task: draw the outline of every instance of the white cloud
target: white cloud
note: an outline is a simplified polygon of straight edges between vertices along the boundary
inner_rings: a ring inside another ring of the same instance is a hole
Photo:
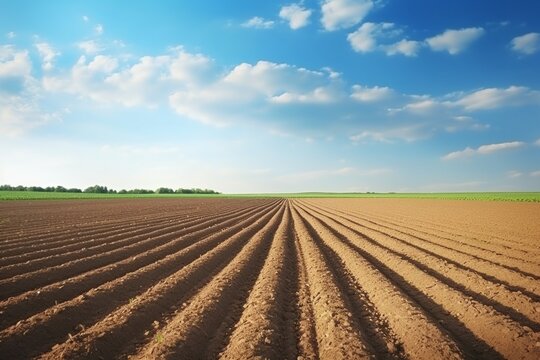
[[[96,24],[95,31],[98,35],[102,35],[104,31],[104,28],[102,24],[98,24],[97,26]]]
[[[144,56],[131,66],[120,68],[120,63],[117,58],[103,55],[97,55],[89,61],[85,56],[81,56],[68,75],[63,77],[47,77],[43,79],[44,86],[47,90],[57,92],[65,92],[106,104],[115,103],[128,107],[141,106],[153,107],[160,103],[166,103],[168,95],[175,90],[188,89],[206,78],[212,61],[203,55],[188,53],[180,47],[171,49],[172,54],[157,56]]]
[[[486,155],[501,151],[519,148],[525,145],[525,142],[516,141],[512,141],[514,142],[509,142],[493,144],[483,145],[475,149],[468,147],[463,150],[459,151],[452,152],[442,157],[443,160],[453,160],[461,158],[470,157],[477,154]]]
[[[12,39],[16,37],[16,33],[12,31],[11,31],[6,34],[6,35],[8,39]]]
[[[38,104],[34,94],[25,94],[21,96],[0,97],[0,136],[14,137],[22,134],[36,127],[55,121],[60,121],[61,117],[61,113],[49,113],[43,110]]]
[[[514,179],[522,177],[523,173],[516,170],[511,170],[507,172],[506,175],[509,178]]]
[[[511,86],[505,89],[493,88],[482,89],[464,96],[452,104],[460,106],[469,111],[494,109],[501,107],[512,106],[533,103],[540,104],[540,92],[532,90],[526,87]]]
[[[473,156],[476,152],[477,151],[469,147],[468,147],[463,150],[451,152],[441,158],[444,160],[451,160]]]
[[[29,77],[32,69],[31,61],[27,50],[19,51],[12,46],[8,45],[0,45],[0,79],[16,79],[14,78],[24,79]],[[0,89],[5,88],[3,85]]]
[[[540,177],[540,170],[536,171],[534,171],[530,173],[530,176],[533,177]]]
[[[523,146],[525,142],[516,141],[511,142],[501,143],[495,144],[483,145],[478,148],[477,151],[480,154],[489,154],[500,151],[505,150],[518,148]]]
[[[83,15],[82,18],[84,22],[88,22],[89,21],[89,17],[85,15]]]
[[[427,136],[427,132],[423,125],[419,124],[414,124],[409,126],[395,127],[391,127],[386,129],[374,130],[365,130],[355,135],[350,136],[350,140],[357,143],[361,142],[372,141],[386,143],[391,143],[396,140],[400,140],[408,142],[413,142],[426,137]]]
[[[17,136],[37,126],[56,120],[60,120],[60,114],[56,113],[49,113],[41,107],[39,101],[41,96],[40,91],[39,84],[32,76],[32,64],[27,50],[18,50],[12,46],[0,46],[0,136]]]
[[[301,28],[305,26],[309,23],[309,18],[312,12],[310,9],[307,9],[302,6],[298,4],[293,4],[282,7],[278,15],[283,19],[289,22],[290,28],[294,30]]]
[[[350,96],[354,99],[361,102],[375,102],[383,100],[388,98],[392,96],[393,92],[389,87],[381,87],[377,86],[371,87],[372,88],[359,85],[354,85],[352,88],[352,93]]]
[[[242,27],[250,28],[263,29],[269,29],[273,27],[274,23],[274,21],[270,20],[265,20],[265,19],[261,17],[256,16],[252,18],[241,24]]]
[[[511,42],[512,49],[517,52],[528,55],[534,54],[540,50],[540,33],[529,33],[524,35],[513,38]]]
[[[35,44],[35,45],[42,59],[42,68],[45,70],[50,70],[53,68],[53,64],[54,58],[61,54],[60,53],[55,51],[48,43],[42,42]]]
[[[321,6],[322,17],[321,21],[324,28],[329,31],[351,27],[361,22],[374,7],[374,2],[371,0],[325,0]]]
[[[290,104],[294,103],[317,104],[330,103],[336,100],[335,95],[330,88],[319,87],[308,93],[295,93],[285,92],[279,95],[271,97],[270,101],[277,104]]]
[[[451,93],[438,98],[434,98],[427,96],[414,96],[408,97],[413,101],[410,101],[402,107],[389,109],[391,113],[407,112],[428,115],[450,113],[460,109],[469,112],[488,110],[513,106],[540,105],[540,91],[518,86],[510,86],[507,88],[488,88],[479,90],[472,92],[461,92]],[[451,115],[454,119],[458,114]]]
[[[393,23],[377,23],[366,22],[359,27],[355,32],[348,34],[347,38],[353,49],[357,52],[363,52],[361,53],[371,52],[376,50],[378,45],[377,42],[377,38],[383,36],[388,36],[387,33],[389,32],[393,32],[394,27]]]
[[[327,72],[313,71],[285,64],[280,64],[264,61],[260,61],[253,65],[245,63],[238,65],[225,75],[215,78],[212,82],[204,84],[201,88],[188,91],[177,91],[170,98],[170,105],[180,114],[202,122],[217,125],[221,125],[245,121],[260,121],[264,118],[271,118],[270,122],[275,121],[275,113],[282,110],[284,105],[290,106],[305,104],[326,104],[337,101],[340,96],[339,79],[332,78]]]
[[[418,52],[422,46],[421,42],[416,41],[412,40],[403,39],[391,45],[384,46],[384,49],[387,55],[392,55],[401,54],[410,57],[416,56]]]
[[[403,39],[395,41],[396,37],[402,34],[402,30],[398,28],[392,23],[376,23],[366,22],[360,26],[357,30],[349,34],[347,38],[353,49],[357,52],[366,53],[376,51],[382,51],[390,56],[399,54],[411,57],[416,56],[422,47],[422,43],[414,40]],[[390,39],[392,42],[388,43]]]
[[[97,41],[93,40],[88,40],[86,41],[82,41],[78,43],[77,42],[77,46],[87,54],[95,54],[103,51],[104,49]]]
[[[433,51],[447,51],[449,54],[454,55],[464,51],[469,45],[482,36],[485,32],[484,28],[478,27],[473,28],[465,28],[457,30],[447,30],[436,36],[426,39],[426,42]]]

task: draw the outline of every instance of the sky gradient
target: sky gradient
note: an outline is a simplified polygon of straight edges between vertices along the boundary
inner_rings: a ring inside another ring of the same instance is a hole
[[[0,152],[0,180],[1,184],[79,187],[101,184],[114,188],[201,187],[228,193],[327,191],[353,192],[376,191],[416,192],[457,191],[540,191],[540,19],[540,2],[526,0],[518,5],[513,1],[341,0],[285,2],[239,1],[57,1],[20,1],[0,1]]]

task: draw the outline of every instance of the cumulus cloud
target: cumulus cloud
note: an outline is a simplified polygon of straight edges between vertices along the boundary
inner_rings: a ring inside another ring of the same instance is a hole
[[[276,117],[284,105],[293,106],[305,104],[322,105],[337,101],[340,95],[339,80],[335,80],[326,72],[309,70],[286,64],[281,64],[265,61],[260,61],[253,65],[245,63],[238,65],[224,75],[216,78],[210,83],[198,89],[190,89],[190,91],[177,91],[170,98],[170,105],[180,114],[207,123],[221,125],[257,119]],[[286,118],[285,114],[281,117]]]
[[[512,50],[522,54],[529,55],[536,53],[540,50],[540,33],[531,32],[527,34],[516,37],[512,39],[511,44]]]
[[[493,144],[483,145],[475,149],[468,147],[463,150],[452,152],[442,157],[443,160],[454,160],[456,159],[470,157],[477,154],[484,155],[488,155],[497,152],[513,149],[519,148],[525,145],[525,143],[520,141],[512,141],[514,142],[509,142]]]
[[[450,55],[455,55],[463,51],[471,44],[482,36],[485,32],[484,28],[478,27],[472,28],[465,28],[457,30],[450,29],[443,32],[443,33],[427,39],[426,42],[433,51],[447,51]]]
[[[87,41],[82,41],[77,43],[77,47],[84,51],[87,54],[94,54],[102,52],[104,49],[102,45],[100,45],[97,41],[93,40],[85,40]]]
[[[389,98],[393,93],[392,89],[388,87],[381,87],[377,86],[371,87],[367,87],[359,85],[354,85],[352,88],[352,93],[350,97],[360,102],[377,102]]]
[[[348,28],[361,22],[374,7],[374,2],[371,0],[325,0],[321,7],[322,17],[321,21],[323,26],[326,30],[331,31],[344,28]]]
[[[265,19],[261,17],[255,16],[245,22],[241,24],[242,27],[260,29],[269,29],[273,27],[274,25],[274,21],[270,20],[265,20]]]
[[[45,42],[41,42],[36,44],[35,45],[42,59],[42,66],[43,70],[50,70],[54,67],[53,64],[54,59],[59,55],[60,55],[60,53],[55,51],[52,47],[52,46]]]
[[[387,55],[392,55],[401,54],[410,57],[416,56],[421,48],[421,42],[412,40],[403,39],[393,44],[384,46],[384,50]]]
[[[12,39],[16,37],[16,33],[12,31],[11,31],[6,34],[6,35],[8,39]]]
[[[104,28],[102,24],[97,24],[95,28],[95,31],[97,35],[102,35],[104,31]]]
[[[5,136],[17,136],[37,126],[56,120],[60,120],[60,113],[49,112],[43,109],[40,105],[40,90],[38,81],[32,77],[32,64],[27,50],[19,50],[12,46],[0,46],[0,135]]]
[[[110,56],[98,55],[88,60],[85,56],[81,56],[68,75],[61,77],[45,77],[43,81],[45,88],[50,91],[71,93],[80,97],[89,98],[95,101],[105,103],[117,103],[127,107],[140,106],[155,106],[166,101],[168,94],[179,88],[187,89],[198,82],[203,81],[211,64],[212,60],[200,54],[192,54],[185,51],[181,48],[173,48],[172,54],[157,56],[143,56],[134,64],[124,68],[119,68],[119,59]]]
[[[88,22],[89,21],[89,17],[85,15],[83,15],[82,18],[84,22]]]
[[[352,33],[348,34],[347,38],[353,49],[357,52],[363,52],[361,53],[371,52],[376,50],[378,46],[377,42],[377,38],[385,36],[389,36],[388,34],[393,32],[395,27],[393,23],[376,23],[366,22],[360,26],[357,30]]]
[[[46,74],[41,80],[42,88],[51,93],[68,93],[79,99],[89,99],[108,106],[147,107],[168,106],[182,118],[216,126],[243,124],[252,125],[276,134],[290,134],[313,139],[326,136],[329,129],[347,135],[354,142],[376,141],[380,142],[413,141],[426,138],[440,131],[479,130],[489,127],[468,116],[471,112],[509,105],[539,104],[537,91],[526,88],[488,89],[448,94],[437,98],[426,95],[408,95],[385,86],[356,84],[351,86],[337,73],[330,68],[308,69],[284,63],[261,61],[254,63],[242,63],[227,69],[219,66],[210,58],[202,54],[190,53],[181,47],[171,48],[164,54],[133,59],[102,54],[84,55],[68,70]],[[14,63],[0,64],[0,74],[5,67],[5,73],[14,73]],[[391,26],[387,26],[388,31],[396,31]],[[28,55],[18,54],[21,59]]]
[[[309,9],[307,9],[302,6],[298,4],[290,4],[292,5],[283,6],[280,11],[279,16],[283,19],[288,21],[290,28],[294,30],[301,28],[305,26],[309,23],[309,18],[313,12]]]
[[[0,45],[0,78],[6,79],[7,78],[28,78],[30,75],[32,67],[28,52],[25,50],[18,50],[9,45]]]
[[[365,53],[376,51],[382,51],[390,56],[398,54],[411,57],[416,56],[422,46],[422,42],[407,39],[395,40],[396,37],[402,34],[402,30],[398,28],[392,23],[376,23],[366,22],[360,26],[357,30],[349,34],[347,38],[352,47],[356,52]]]

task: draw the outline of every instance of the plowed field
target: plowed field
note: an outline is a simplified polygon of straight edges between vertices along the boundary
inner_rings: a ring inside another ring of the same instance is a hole
[[[79,359],[83,358],[188,359],[222,358],[227,359],[357,359],[368,358],[393,359],[540,359],[540,204],[400,199],[150,199],[131,200],[0,202],[0,359]]]

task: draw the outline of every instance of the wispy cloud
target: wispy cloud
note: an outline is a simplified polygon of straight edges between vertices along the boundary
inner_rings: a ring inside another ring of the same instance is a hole
[[[457,30],[450,29],[443,32],[443,33],[427,39],[426,42],[431,49],[435,51],[447,51],[450,55],[455,55],[463,51],[471,44],[482,36],[485,32],[484,28],[478,27],[472,28],[465,28]]]
[[[265,29],[269,29],[273,27],[274,25],[274,21],[270,20],[265,20],[265,19],[261,17],[255,16],[245,22],[241,24],[241,26],[246,28]]]
[[[299,4],[290,4],[292,5],[283,6],[280,11],[279,14],[280,17],[285,20],[289,23],[289,27],[294,30],[301,28],[305,26],[309,23],[309,19],[312,13],[311,9],[307,9]]]
[[[61,54],[60,53],[54,50],[52,46],[49,44],[45,42],[41,42],[36,44],[35,45],[42,59],[42,68],[45,70],[50,70],[54,67],[53,64],[55,57],[56,57]]]
[[[513,179],[519,178],[523,176],[523,173],[519,171],[515,170],[511,170],[506,173],[506,175],[507,177]]]
[[[6,36],[8,39],[12,39],[16,37],[16,33],[12,31],[11,31],[7,33]]]
[[[452,160],[469,157],[473,156],[477,154],[484,155],[492,154],[492,153],[514,149],[519,148],[525,145],[525,143],[520,141],[509,142],[492,144],[483,145],[475,149],[468,147],[463,150],[452,152],[442,157],[443,160]]]
[[[85,53],[90,54],[95,54],[103,51],[104,47],[95,40],[85,40],[87,41],[83,41],[76,43],[77,47],[84,51]]]
[[[95,27],[95,31],[97,35],[102,35],[104,31],[104,28],[102,24],[97,24]]]
[[[531,32],[531,33],[526,34],[513,38],[511,42],[511,46],[512,50],[522,54],[529,55],[536,53],[540,50],[540,33]]]
[[[381,101],[387,99],[393,95],[394,91],[388,87],[378,87],[380,86],[369,87],[358,85],[354,85],[352,88],[352,93],[350,97],[360,102],[376,102]]]

